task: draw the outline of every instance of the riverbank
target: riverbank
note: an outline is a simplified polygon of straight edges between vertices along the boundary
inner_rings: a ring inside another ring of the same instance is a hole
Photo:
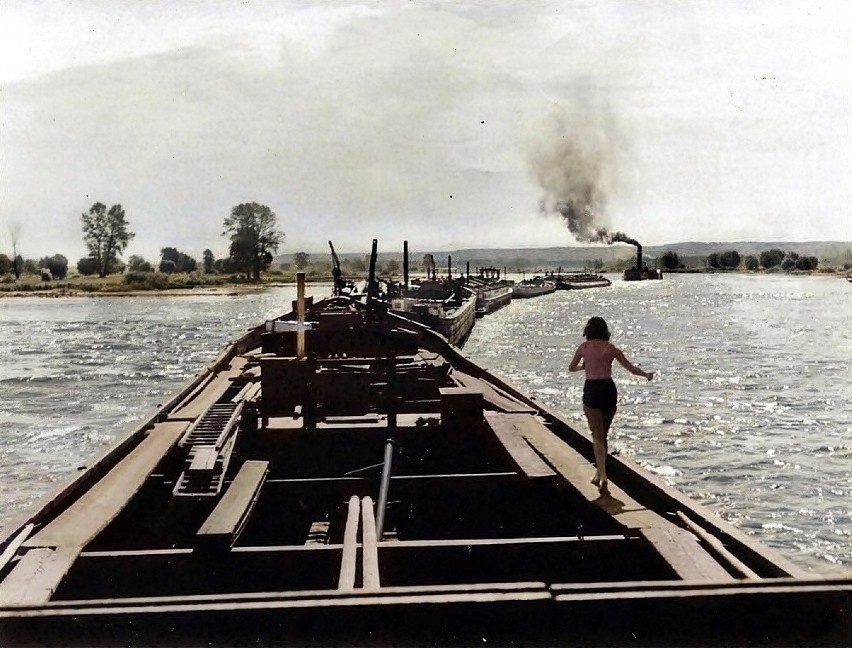
[[[219,296],[240,295],[264,291],[271,287],[282,284],[234,284],[232,285],[208,286],[201,286],[185,288],[172,288],[157,290],[88,290],[76,288],[51,288],[39,290],[0,290],[0,298],[31,297],[57,298],[62,297],[122,297],[145,296]]]

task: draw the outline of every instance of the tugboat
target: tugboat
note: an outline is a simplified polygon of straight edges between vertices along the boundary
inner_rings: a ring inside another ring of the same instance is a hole
[[[635,266],[624,271],[623,276],[623,281],[637,281],[653,279],[662,279],[663,275],[661,271],[655,268],[649,268],[643,264],[642,246],[638,242],[634,244],[637,247],[636,262]]]

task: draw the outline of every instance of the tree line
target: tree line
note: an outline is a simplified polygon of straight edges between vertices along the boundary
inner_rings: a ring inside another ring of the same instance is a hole
[[[785,251],[778,248],[774,248],[763,252],[758,255],[749,255],[741,256],[737,250],[731,250],[709,254],[704,261],[706,267],[713,269],[736,269],[742,267],[753,272],[761,268],[768,270],[779,267],[786,271],[797,270],[817,270],[820,261],[814,256],[800,255],[793,251]],[[672,270],[683,268],[686,266],[675,251],[665,251],[660,258],[660,264],[663,269]]]
[[[104,203],[96,202],[81,216],[83,240],[89,254],[76,263],[77,272],[82,275],[105,277],[110,274],[125,272],[144,273],[158,271],[165,274],[198,272],[199,268],[197,261],[189,255],[173,247],[162,247],[160,261],[156,268],[141,256],[131,255],[125,264],[120,257],[136,234],[131,230],[125,211],[119,203],[108,208]],[[260,273],[268,268],[285,235],[279,228],[276,214],[267,205],[252,202],[235,205],[224,219],[222,235],[229,237],[229,256],[217,260],[210,249],[203,250],[201,267],[204,273],[243,274],[250,280],[260,280]],[[0,275],[13,274],[17,280],[24,272],[42,275],[42,279],[65,279],[68,273],[68,259],[60,254],[37,261],[23,258],[15,252],[11,258],[0,253]]]

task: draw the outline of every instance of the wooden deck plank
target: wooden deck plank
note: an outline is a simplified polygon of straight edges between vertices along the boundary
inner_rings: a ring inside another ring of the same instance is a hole
[[[521,471],[530,479],[552,477],[556,475],[555,471],[536,453],[524,437],[520,425],[523,420],[518,417],[506,416],[502,413],[486,412],[485,417],[487,424]]]
[[[685,580],[723,580],[733,578],[700,544],[694,535],[642,506],[610,480],[608,496],[602,496],[590,481],[594,471],[592,465],[581,455],[547,428],[539,419],[528,415],[516,414],[512,417],[519,419],[516,424],[524,436],[569,483],[589,500],[607,512],[628,531],[638,532],[646,538],[677,575]]]
[[[640,532],[666,560],[679,576],[685,580],[702,580],[715,581],[734,580],[731,575],[701,547],[698,538],[689,532],[670,523],[641,529]]]
[[[366,589],[380,589],[380,578],[378,560],[378,550],[375,519],[372,498],[368,496],[362,499],[362,586]]]
[[[81,547],[40,548],[32,549],[24,555],[6,578],[0,584],[0,606],[19,606],[40,605],[50,600],[60,583],[79,555]]]
[[[360,514],[360,501],[357,495],[352,495],[349,501],[347,519],[344,532],[344,537],[340,572],[338,584],[338,590],[354,590],[357,562],[357,536]]]
[[[182,404],[168,416],[170,420],[194,420],[201,416],[215,403],[220,399],[231,385],[234,379],[242,373],[248,360],[243,357],[236,357],[231,361],[230,368],[222,371],[213,378],[202,391],[194,395],[192,399]]]
[[[116,517],[143,485],[147,477],[156,467],[165,454],[176,444],[188,427],[187,422],[163,422],[155,425],[141,442],[110,471],[54,520],[22,544],[28,547],[40,547],[85,546]]]
[[[196,541],[209,547],[230,548],[244,526],[256,501],[260,490],[268,471],[268,461],[245,461],[234,479],[214,509],[202,525],[196,535]]]
[[[189,472],[210,472],[214,470],[218,457],[218,453],[215,445],[199,445],[192,446],[194,454],[189,467]]]
[[[463,387],[482,392],[485,401],[500,411],[506,412],[527,413],[535,413],[535,410],[529,406],[506,395],[489,383],[457,369],[453,369],[451,377]]]

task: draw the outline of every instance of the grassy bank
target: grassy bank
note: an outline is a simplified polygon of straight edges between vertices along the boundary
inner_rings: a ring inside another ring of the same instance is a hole
[[[105,295],[114,296],[138,294],[220,294],[230,292],[247,292],[262,289],[272,284],[296,282],[296,271],[277,271],[263,274],[260,282],[250,281],[239,275],[224,275],[193,273],[180,273],[168,274],[156,272],[130,272],[102,277],[73,275],[63,280],[45,281],[37,274],[24,274],[16,282],[12,277],[0,282],[0,296],[66,296]],[[323,273],[308,273],[308,281],[316,282],[331,281],[331,277]]]

